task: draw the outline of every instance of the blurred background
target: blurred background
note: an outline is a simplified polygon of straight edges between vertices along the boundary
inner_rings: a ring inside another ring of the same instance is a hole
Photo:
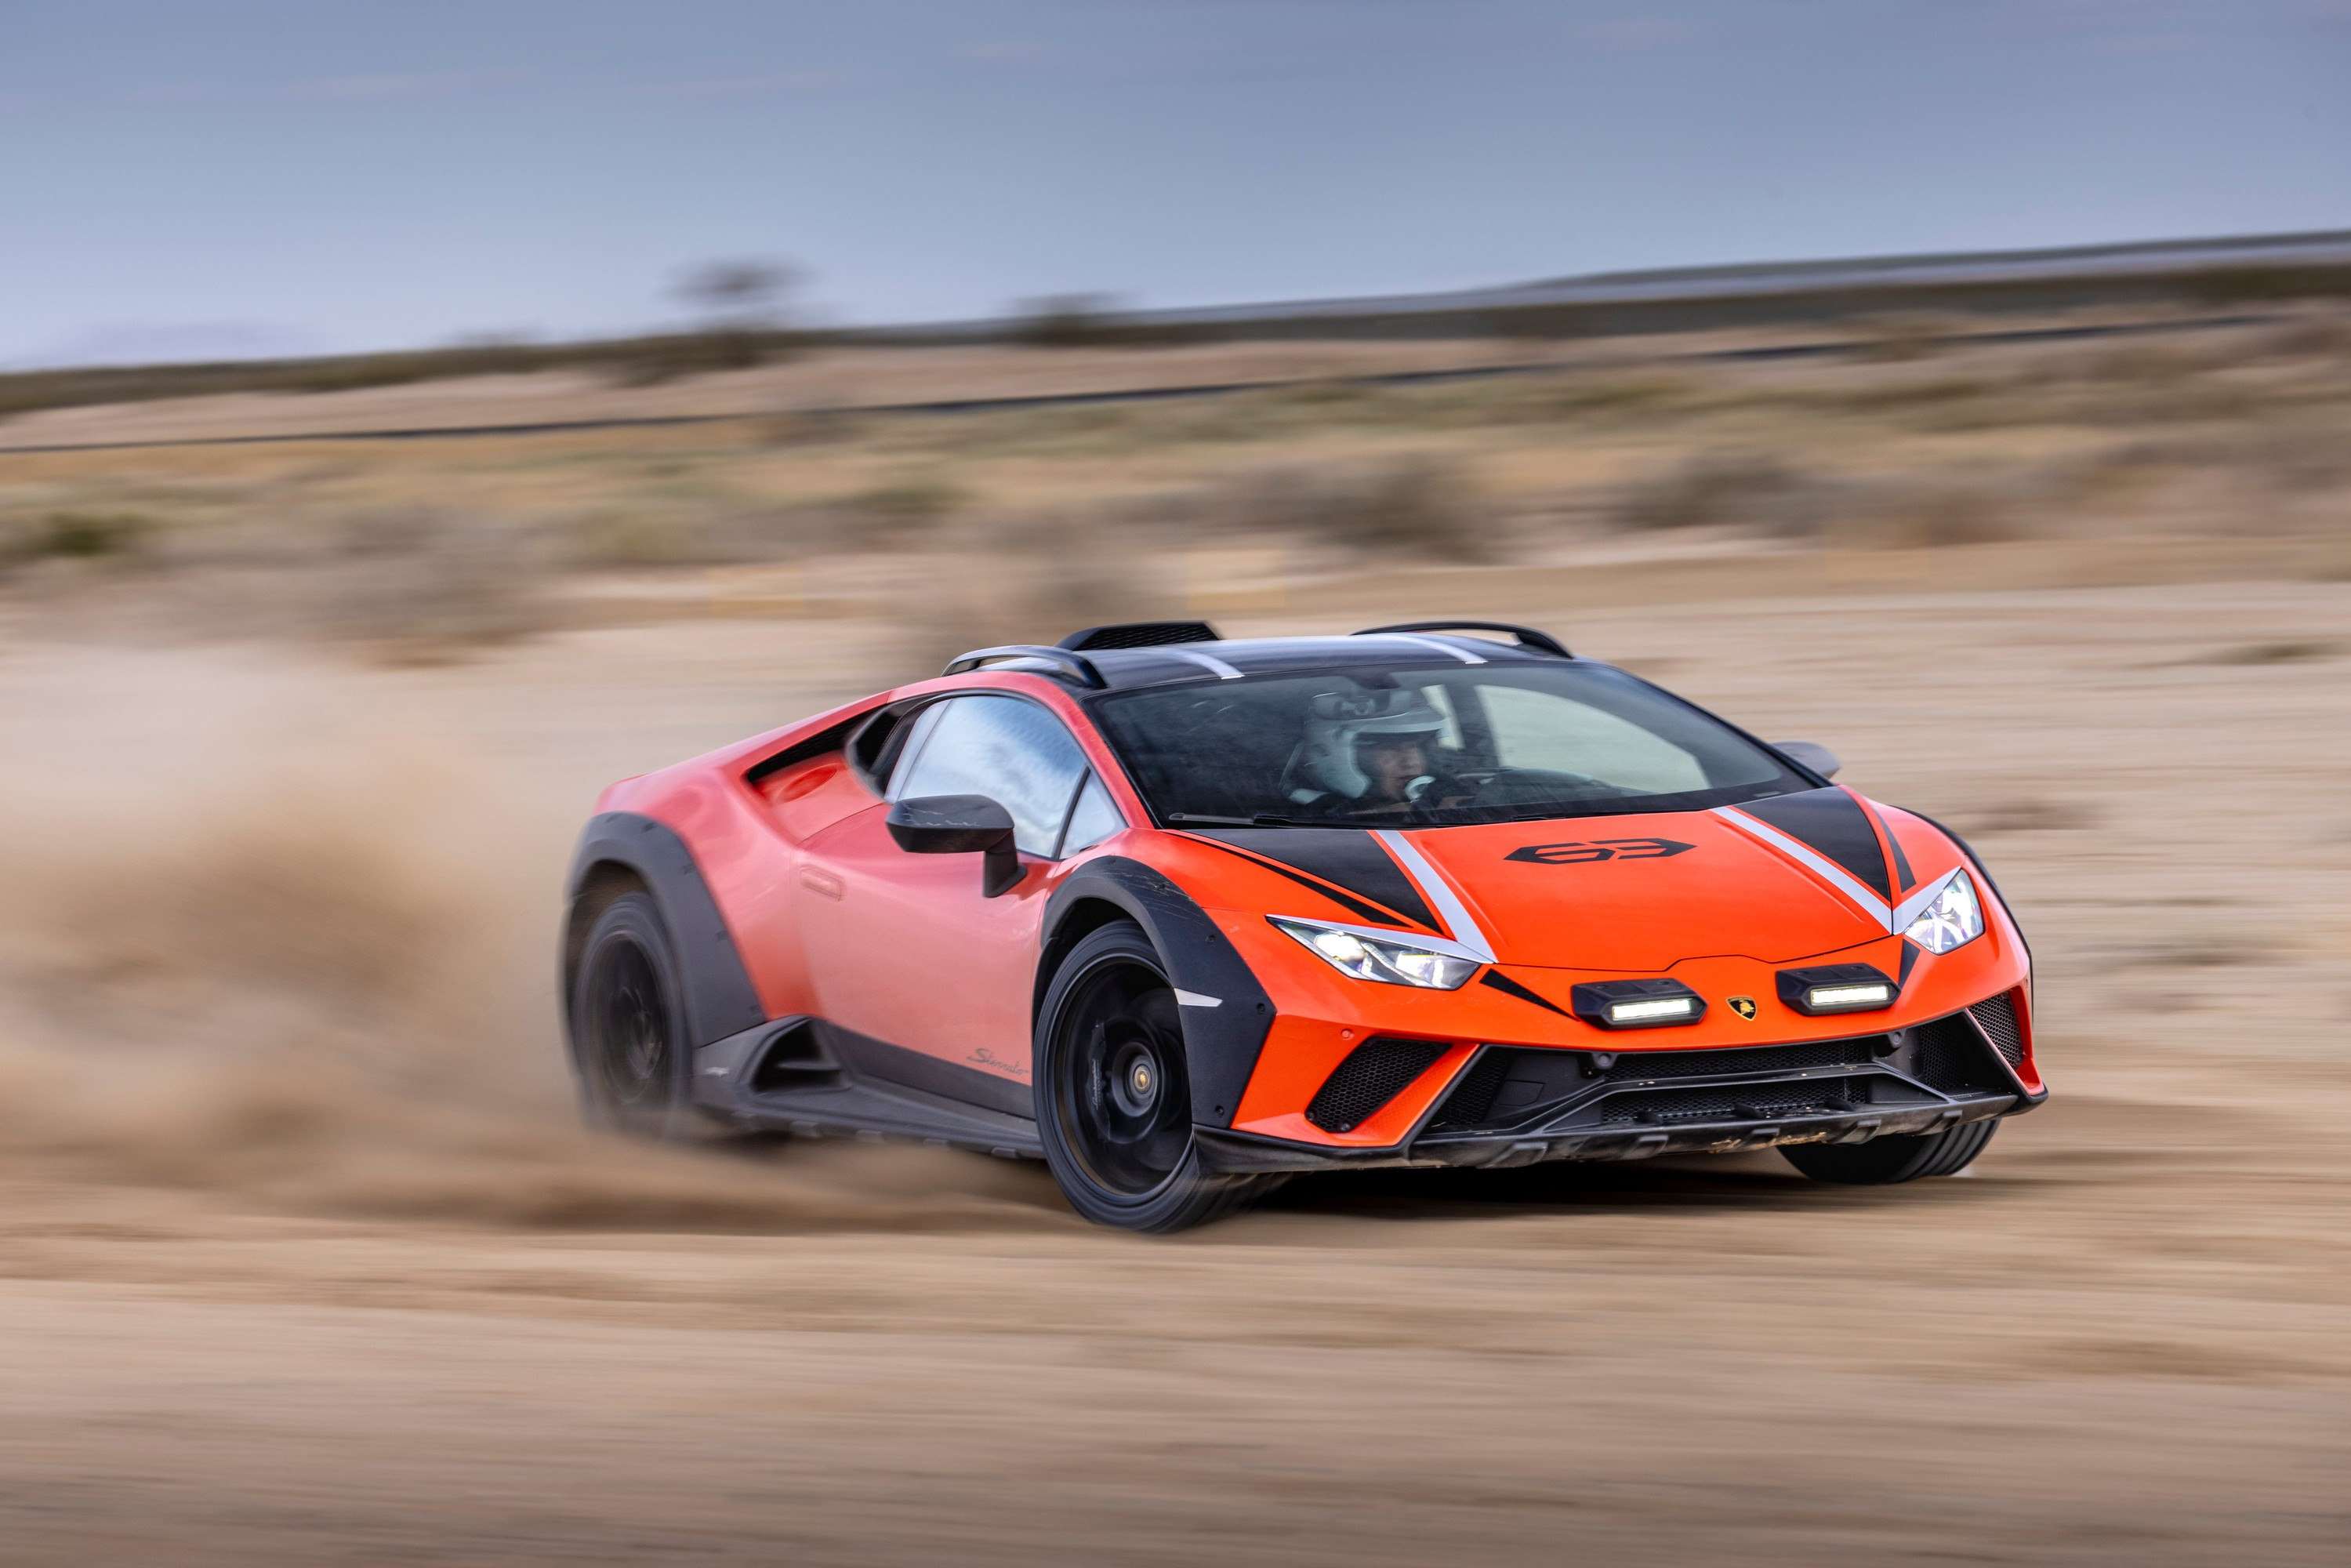
[[[1615,5],[1522,0],[891,4],[485,0],[464,5],[0,0],[0,1532],[18,1562],[1387,1562],[1589,1552],[1633,1562],[2341,1563],[2351,1546],[2344,1015],[2351,998],[2351,9],[2327,0]],[[1261,635],[1454,614],[1535,623],[1766,734],[1829,744],[1854,786],[1968,834],[2036,945],[2040,1059],[2056,1093],[1959,1179],[1882,1191],[1808,1186],[1774,1156],[1301,1180],[1264,1210],[1173,1240],[1089,1230],[1038,1170],[933,1150],[803,1141],[722,1153],[643,1148],[577,1132],[554,1019],[552,936],[570,841],[602,785],[911,678],[967,648],[1175,613]]]

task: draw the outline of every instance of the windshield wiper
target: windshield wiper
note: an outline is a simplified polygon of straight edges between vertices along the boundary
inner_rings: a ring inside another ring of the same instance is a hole
[[[1271,813],[1259,813],[1248,818],[1229,816],[1179,812],[1170,812],[1166,814],[1167,821],[1238,827],[1271,826],[1319,827],[1335,825],[1330,821],[1296,819]]]

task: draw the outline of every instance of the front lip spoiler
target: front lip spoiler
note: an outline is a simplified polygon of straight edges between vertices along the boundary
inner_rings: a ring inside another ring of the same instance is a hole
[[[1235,1174],[1404,1167],[1506,1168],[1545,1161],[1619,1162],[1670,1154],[1725,1153],[1803,1143],[1858,1144],[1883,1135],[1927,1134],[2030,1108],[2018,1094],[1999,1093],[1926,1104],[1897,1104],[1823,1114],[1657,1125],[1634,1123],[1575,1131],[1426,1135],[1385,1147],[1345,1148],[1308,1145],[1258,1134],[1199,1126],[1194,1131],[1201,1160],[1212,1171]]]

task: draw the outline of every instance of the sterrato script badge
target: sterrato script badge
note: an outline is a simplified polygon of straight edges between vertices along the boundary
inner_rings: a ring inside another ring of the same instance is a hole
[[[1757,1016],[1759,1007],[1753,997],[1736,996],[1727,998],[1728,1004],[1733,1012],[1743,1019],[1752,1021]]]

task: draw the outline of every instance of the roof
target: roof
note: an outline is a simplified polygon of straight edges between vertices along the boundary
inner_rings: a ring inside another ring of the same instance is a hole
[[[1562,656],[1535,647],[1454,633],[1414,632],[1202,641],[1126,649],[1100,648],[1080,653],[1033,645],[1015,645],[967,654],[949,668],[976,668],[982,659],[1002,660],[993,667],[1058,675],[1095,690],[1125,690],[1181,682],[1333,670],[1384,668],[1457,662],[1462,665],[1558,666]]]

